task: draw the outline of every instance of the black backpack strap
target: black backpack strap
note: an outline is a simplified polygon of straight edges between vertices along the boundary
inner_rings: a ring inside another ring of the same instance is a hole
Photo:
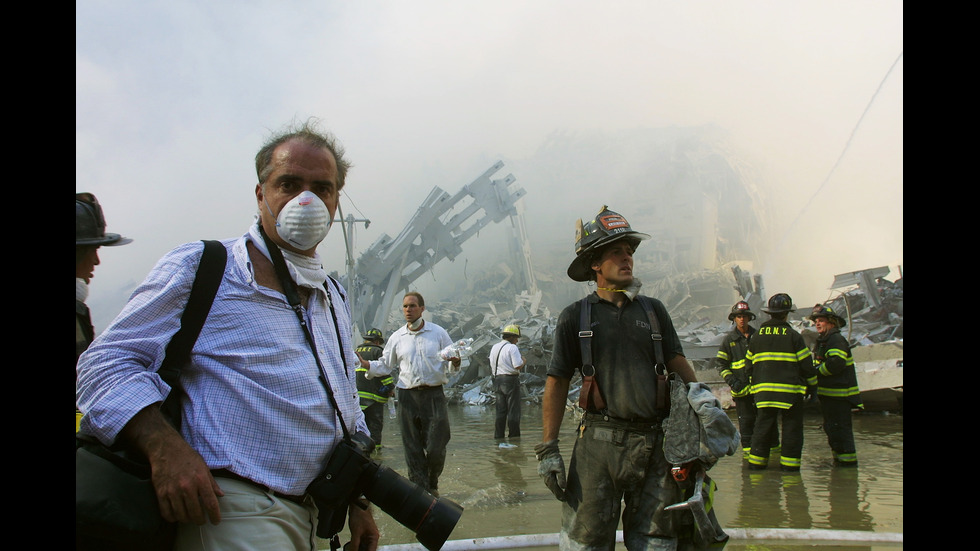
[[[171,340],[166,349],[165,358],[158,372],[161,377],[172,389],[161,407],[162,411],[178,429],[180,425],[179,396],[183,393],[179,383],[180,371],[189,360],[191,351],[203,326],[223,277],[227,260],[227,250],[221,242],[214,240],[203,240],[204,248],[187,304],[181,318],[180,328]]]

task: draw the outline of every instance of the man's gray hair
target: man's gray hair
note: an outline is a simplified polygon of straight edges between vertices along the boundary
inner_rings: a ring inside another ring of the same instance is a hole
[[[256,171],[260,184],[264,183],[274,168],[272,164],[273,153],[277,147],[291,140],[296,139],[303,141],[313,146],[327,149],[335,157],[338,173],[337,192],[344,187],[347,171],[352,165],[344,156],[345,151],[343,147],[331,133],[318,131],[319,120],[312,117],[301,124],[291,123],[281,130],[273,134],[265,143],[255,156],[255,163]]]

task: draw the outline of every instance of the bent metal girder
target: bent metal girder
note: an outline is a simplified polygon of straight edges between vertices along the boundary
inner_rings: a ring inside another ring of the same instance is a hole
[[[359,327],[384,327],[394,302],[417,279],[444,259],[454,260],[462,251],[461,245],[491,223],[498,223],[509,217],[518,217],[517,202],[527,193],[523,188],[510,186],[516,179],[511,173],[499,180],[490,177],[505,165],[500,160],[453,196],[435,186],[408,223],[395,239],[384,233],[356,260],[354,282],[344,282],[351,294],[355,320]],[[442,221],[443,215],[457,210],[446,222]]]

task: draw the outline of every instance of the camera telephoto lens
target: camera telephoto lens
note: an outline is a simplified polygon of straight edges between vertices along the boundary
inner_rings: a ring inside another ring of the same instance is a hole
[[[418,541],[429,551],[437,551],[442,548],[461,516],[463,509],[460,505],[446,498],[437,498],[421,487],[408,480],[389,468],[373,461],[366,469],[361,478],[365,497],[401,524],[414,532]]]

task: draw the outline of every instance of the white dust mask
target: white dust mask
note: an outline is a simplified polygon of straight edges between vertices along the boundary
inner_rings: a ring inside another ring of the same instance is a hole
[[[286,242],[300,250],[306,251],[314,247],[325,238],[332,224],[332,217],[323,201],[313,193],[309,191],[304,191],[291,200],[283,207],[278,216],[276,226],[279,236]],[[267,207],[272,215],[271,209],[266,201]]]

